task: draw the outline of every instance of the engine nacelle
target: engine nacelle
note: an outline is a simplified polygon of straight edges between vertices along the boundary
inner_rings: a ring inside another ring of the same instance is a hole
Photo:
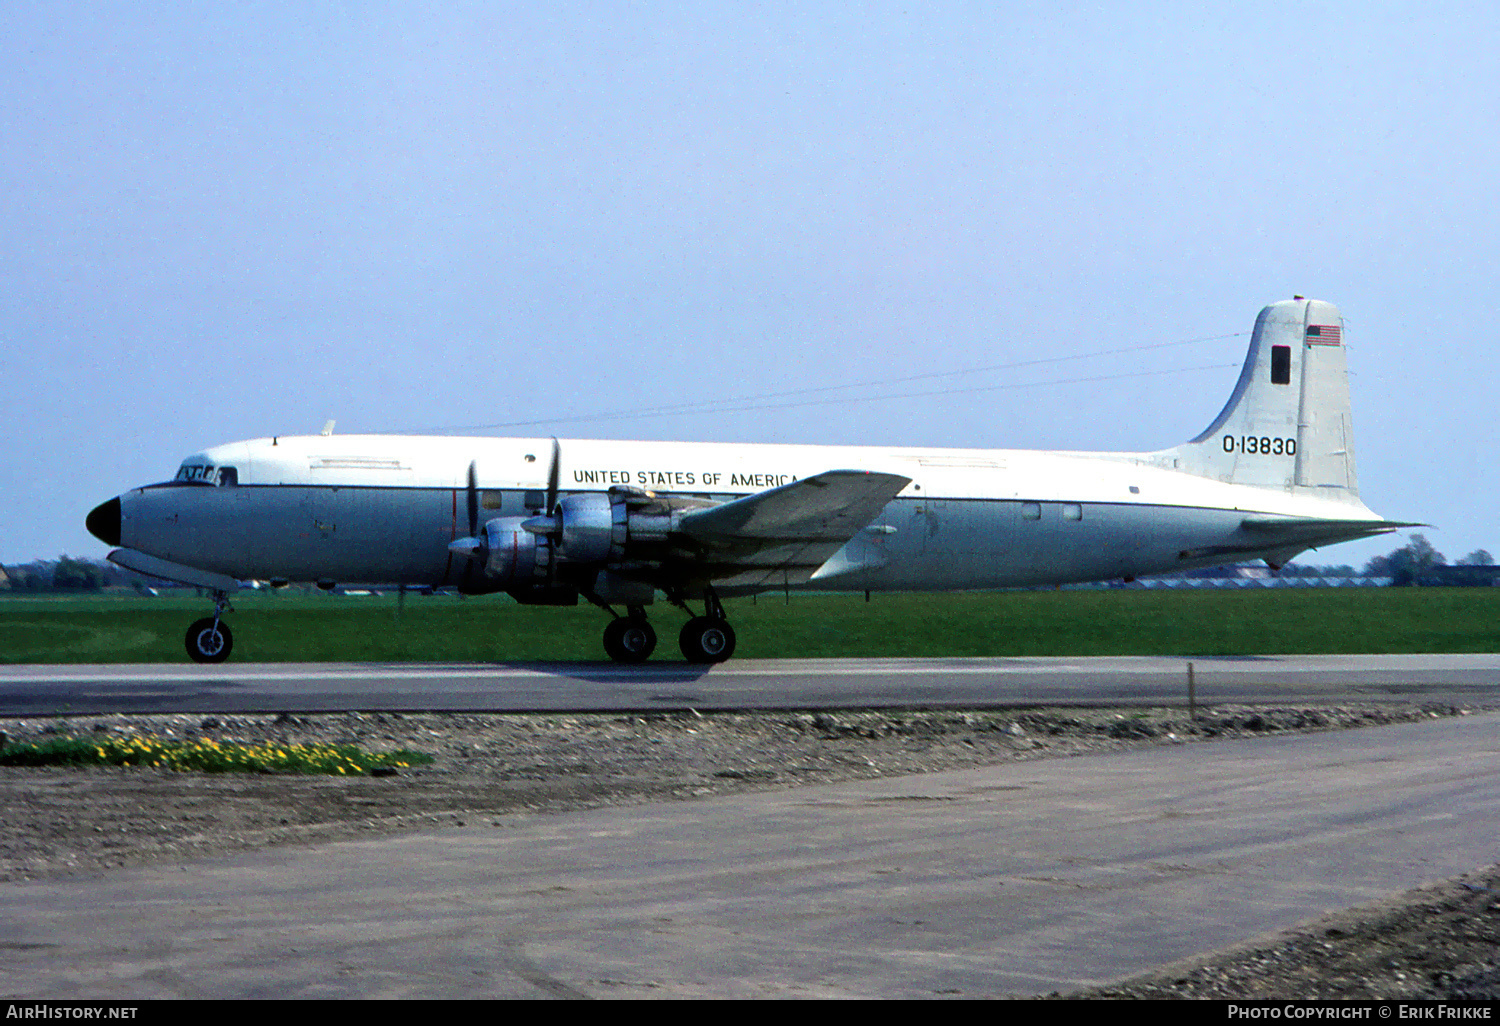
[[[663,557],[662,547],[680,522],[681,510],[648,493],[632,489],[611,489],[609,493],[584,493],[565,496],[548,516],[497,518],[485,524],[486,574],[488,581],[523,601],[554,602],[565,593],[585,592],[597,601],[630,605],[650,604],[655,588],[640,576],[641,570]]]
[[[615,522],[617,513],[623,518],[624,507],[612,502],[608,496],[600,493],[585,493],[567,496],[559,502],[555,516],[558,527],[558,555],[561,560],[572,563],[603,563],[619,559],[623,554],[623,547],[615,544]],[[624,543],[623,530],[619,542]]]
[[[495,518],[484,525],[487,554],[484,573],[503,588],[527,587],[546,578],[552,559],[552,546],[549,538],[526,531],[522,525],[525,519],[520,517]]]
[[[649,498],[638,496],[620,489],[612,489],[609,494],[589,493],[571,495],[560,500],[553,515],[528,519],[524,524],[525,528],[535,534],[556,539],[556,559],[561,563],[610,565],[639,557],[633,549],[640,544],[665,541],[676,528],[680,515]]]

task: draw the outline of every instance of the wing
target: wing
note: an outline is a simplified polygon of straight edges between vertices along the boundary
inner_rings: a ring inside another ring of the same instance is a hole
[[[677,535],[694,546],[708,576],[717,583],[733,586],[806,582],[812,574],[872,520],[912,480],[899,475],[851,470],[832,470],[724,504],[682,514]]]
[[[218,591],[233,592],[240,588],[239,582],[232,577],[175,563],[130,548],[118,548],[111,551],[106,558],[117,565],[149,576]]]

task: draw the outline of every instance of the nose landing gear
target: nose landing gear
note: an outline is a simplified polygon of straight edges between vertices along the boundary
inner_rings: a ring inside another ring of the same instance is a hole
[[[188,656],[196,663],[220,663],[227,659],[232,649],[233,641],[232,633],[227,624],[222,622],[223,612],[232,611],[225,592],[218,591],[214,593],[215,605],[214,615],[197,620],[188,629],[185,639],[185,645]]]

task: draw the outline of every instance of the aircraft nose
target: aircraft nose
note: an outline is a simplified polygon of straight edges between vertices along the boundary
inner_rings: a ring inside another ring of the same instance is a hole
[[[93,535],[108,545],[115,546],[120,545],[121,529],[121,506],[120,499],[116,497],[98,506],[89,513],[86,519],[86,528]]]

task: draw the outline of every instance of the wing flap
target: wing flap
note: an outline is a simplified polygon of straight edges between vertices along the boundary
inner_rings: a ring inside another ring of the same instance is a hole
[[[684,514],[678,530],[690,537],[710,545],[801,540],[839,540],[841,545],[867,524],[912,480],[899,475],[851,470],[833,470],[713,507]]]
[[[716,566],[715,579],[740,586],[768,582],[803,583],[878,514],[912,479],[893,474],[852,470],[833,470],[707,509],[684,513],[677,531],[702,547],[706,560]]]

